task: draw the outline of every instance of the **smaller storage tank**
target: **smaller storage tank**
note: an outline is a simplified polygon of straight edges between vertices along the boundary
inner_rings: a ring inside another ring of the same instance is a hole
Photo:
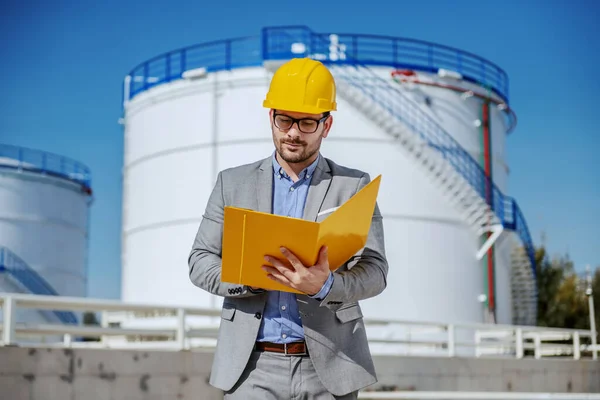
[[[62,156],[32,149],[0,144],[0,292],[12,292],[83,297],[87,295],[87,263],[89,208],[92,198],[90,171],[83,164]],[[42,312],[20,314],[19,321],[34,319],[45,322],[75,323],[78,317],[73,313]]]

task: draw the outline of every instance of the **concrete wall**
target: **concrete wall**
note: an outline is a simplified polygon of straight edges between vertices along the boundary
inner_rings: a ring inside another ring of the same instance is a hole
[[[200,399],[214,400],[223,398],[221,392],[210,387],[207,383],[212,360],[212,353],[195,352],[143,351],[35,349],[31,348],[0,348],[0,399],[13,400],[158,400]]]
[[[0,398],[14,400],[154,400],[177,399],[211,400],[222,399],[222,393],[207,384],[212,360],[212,352],[195,351],[191,352],[152,351],[79,350],[13,348],[0,348]],[[379,372],[379,382],[368,390],[525,391],[564,392],[600,392],[600,362],[563,360],[503,360],[455,358],[392,357],[378,356],[375,363]]]

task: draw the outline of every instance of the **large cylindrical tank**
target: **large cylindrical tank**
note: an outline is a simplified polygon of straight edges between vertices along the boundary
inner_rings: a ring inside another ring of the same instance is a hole
[[[261,107],[273,73],[262,65],[268,51],[265,40],[280,41],[282,34],[271,35],[266,29],[261,36],[223,41],[169,53],[137,66],[126,79],[124,117],[125,153],[123,207],[122,299],[126,301],[147,301],[209,307],[218,305],[221,301],[198,288],[189,281],[187,259],[210,193],[220,170],[271,156],[274,149],[267,110]],[[385,238],[389,265],[388,288],[381,295],[362,303],[365,316],[423,321],[481,322],[484,314],[479,295],[485,293],[484,264],[474,256],[482,243],[454,207],[442,196],[440,189],[411,157],[402,150],[399,144],[372,119],[357,109],[340,93],[331,134],[323,141],[322,154],[340,164],[364,170],[372,176],[383,174],[378,203],[384,216]],[[478,74],[448,77],[439,73],[427,57],[436,45],[424,44],[422,64],[413,60],[410,64],[423,80],[440,84],[407,86],[394,80],[393,73],[400,67],[398,46],[389,41],[389,48],[365,41],[364,49],[379,53],[387,51],[395,57],[387,61],[370,58],[366,61],[372,72],[393,85],[447,132],[477,160],[483,153],[481,138],[481,101],[469,91],[487,92],[477,83]],[[504,142],[510,123],[504,115],[506,82],[502,81],[493,95],[489,128],[493,145],[493,175],[501,191],[507,187]],[[502,272],[495,283],[498,313],[501,322],[511,323],[510,286]],[[341,68],[354,68],[350,59],[335,57]],[[472,55],[453,49],[454,57],[463,61]],[[487,61],[481,60],[488,72],[499,69]],[[361,43],[361,35],[356,35],[345,43]],[[503,270],[504,256],[498,259],[496,270]],[[306,44],[295,45],[301,54]],[[345,49],[352,55],[367,53]],[[459,90],[443,87],[451,84]]]
[[[2,269],[0,292],[18,292],[48,295],[52,294],[81,297],[87,296],[87,265],[89,208],[91,200],[90,170],[82,164],[66,157],[36,150],[0,144],[0,262]]]

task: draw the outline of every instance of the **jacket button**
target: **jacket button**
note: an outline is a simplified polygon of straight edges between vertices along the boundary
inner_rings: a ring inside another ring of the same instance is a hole
[[[254,313],[256,314],[254,315],[256,319],[261,319],[261,317],[262,317],[260,312],[256,312],[258,313]]]

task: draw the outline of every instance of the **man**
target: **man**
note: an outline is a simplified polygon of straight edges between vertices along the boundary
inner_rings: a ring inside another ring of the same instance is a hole
[[[331,73],[322,63],[309,59],[293,59],[280,67],[274,75],[264,105],[268,109],[275,151],[272,156],[254,163],[221,171],[209,200],[189,257],[189,277],[195,285],[211,293],[224,297],[221,322],[210,382],[214,386],[225,391],[225,399],[356,399],[358,390],[377,381],[367,340],[359,301],[380,294],[386,286],[388,266],[385,256],[382,216],[376,205],[366,246],[335,272],[329,270],[326,248],[321,249],[316,266],[304,266],[288,249],[283,249],[280,258],[265,258],[264,272],[272,279],[300,291],[302,295],[285,292],[272,291],[220,282],[224,207],[233,206],[316,221],[326,218],[321,212],[341,205],[371,180],[367,173],[340,166],[320,154],[321,141],[328,136],[333,120],[330,112],[336,110],[336,87]]]

